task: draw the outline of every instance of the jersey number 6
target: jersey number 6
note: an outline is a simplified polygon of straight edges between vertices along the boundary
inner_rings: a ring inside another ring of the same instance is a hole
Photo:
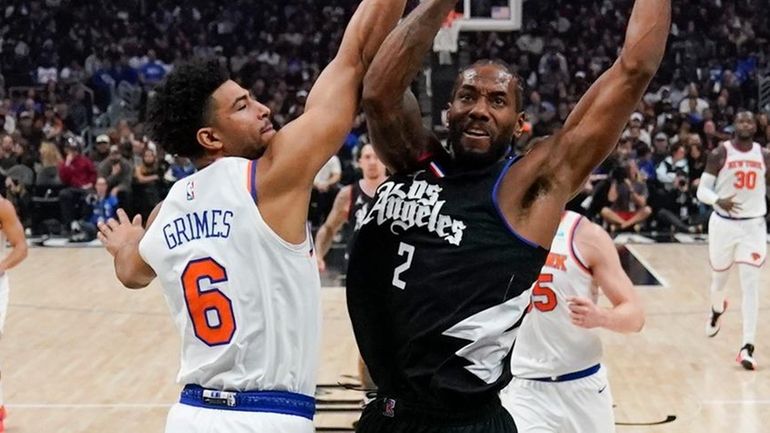
[[[192,321],[195,334],[200,340],[210,346],[215,346],[230,343],[236,327],[231,300],[216,288],[212,287],[207,290],[202,290],[201,283],[207,279],[211,285],[228,281],[225,268],[211,258],[190,261],[182,274],[181,280],[184,291],[184,296],[189,315]]]

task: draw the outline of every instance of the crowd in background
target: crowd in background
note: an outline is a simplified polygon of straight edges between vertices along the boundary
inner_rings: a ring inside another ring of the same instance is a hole
[[[153,89],[179,62],[195,57],[216,58],[230,69],[233,78],[271,109],[276,129],[300,115],[312,83],[337,50],[345,26],[358,2],[353,0],[236,0],[231,2],[108,0],[96,3],[61,0],[5,0],[0,10],[0,189],[15,205],[26,227],[35,232],[51,231],[90,238],[93,223],[111,215],[118,206],[146,217],[173,182],[195,171],[190,161],[164,154],[143,133],[144,106]],[[757,113],[757,141],[765,147],[770,140],[769,107],[758,106],[758,79],[770,75],[770,14],[760,0],[683,0],[675,2],[671,41],[662,67],[629,124],[616,150],[573,204],[615,230],[668,229],[693,232],[701,231],[707,210],[696,202],[695,189],[709,151],[721,141],[731,137],[734,114],[743,109]],[[611,64],[622,44],[631,0],[524,1],[524,25],[521,31],[508,33],[463,33],[460,46],[472,59],[491,57],[507,61],[525,81],[526,132],[516,145],[521,151],[539,137],[556,132],[587,87]],[[359,116],[337,160],[329,163],[316,179],[317,196],[310,214],[315,226],[321,223],[339,185],[352,182],[356,176],[350,151],[366,138],[365,120]],[[474,0],[480,11],[493,0]]]

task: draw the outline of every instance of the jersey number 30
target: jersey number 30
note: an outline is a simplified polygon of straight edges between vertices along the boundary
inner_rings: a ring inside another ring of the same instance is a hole
[[[231,300],[215,287],[211,287],[203,291],[201,284],[207,280],[210,285],[227,282],[228,280],[225,268],[211,258],[190,261],[182,274],[181,280],[184,291],[184,296],[189,315],[192,321],[195,334],[200,340],[210,346],[222,345],[231,342],[236,327]]]
[[[757,173],[753,171],[736,171],[736,180],[733,186],[737,189],[748,189],[752,190],[756,187],[757,177]]]

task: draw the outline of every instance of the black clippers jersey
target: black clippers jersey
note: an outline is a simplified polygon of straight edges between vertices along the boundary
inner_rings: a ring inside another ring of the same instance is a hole
[[[393,176],[380,186],[352,249],[347,280],[347,302],[359,349],[382,396],[405,399],[427,406],[450,408],[464,408],[491,400],[511,379],[509,363],[512,346],[529,301],[529,290],[546,259],[547,251],[520,238],[511,230],[499,211],[495,196],[498,184],[514,161],[505,160],[478,171],[444,175],[433,162],[426,171]]]
[[[350,203],[349,208],[347,224],[347,229],[349,232],[346,255],[348,256],[355,240],[358,232],[363,224],[369,209],[370,209],[374,199],[364,192],[360,185],[360,181],[356,181],[351,187]]]

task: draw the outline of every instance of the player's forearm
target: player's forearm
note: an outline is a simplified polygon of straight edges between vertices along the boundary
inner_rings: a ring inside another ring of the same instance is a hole
[[[138,244],[132,244],[124,246],[117,251],[114,258],[114,264],[117,278],[126,288],[133,289],[140,289],[145,287],[150,284],[155,277],[155,273],[144,261],[141,257],[138,250]]]
[[[458,0],[425,0],[397,26],[384,41],[369,69],[364,81],[363,101],[366,108],[383,108],[390,104],[398,107],[405,91],[409,88],[412,81],[422,67],[423,59],[431,47],[435,36],[444,20]]]
[[[330,249],[335,232],[325,223],[319,230],[316,236],[315,244],[316,246],[318,256],[323,260]]]
[[[620,57],[620,61],[627,71],[651,78],[657,72],[664,55],[671,24],[671,0],[636,0],[626,33],[626,39]],[[648,86],[645,81],[644,87]]]
[[[630,302],[624,302],[612,308],[603,310],[604,317],[602,327],[609,330],[620,333],[636,333],[642,330],[645,320],[644,312],[640,305]]]
[[[344,56],[351,56],[356,61],[360,61],[364,70],[369,67],[384,40],[395,26],[402,15],[406,4],[406,0],[365,0],[360,3],[345,32],[339,55]]]
[[[10,269],[14,267],[24,260],[27,256],[28,252],[28,247],[25,241],[17,244],[13,246],[11,251],[0,263],[0,270],[5,271]]]

